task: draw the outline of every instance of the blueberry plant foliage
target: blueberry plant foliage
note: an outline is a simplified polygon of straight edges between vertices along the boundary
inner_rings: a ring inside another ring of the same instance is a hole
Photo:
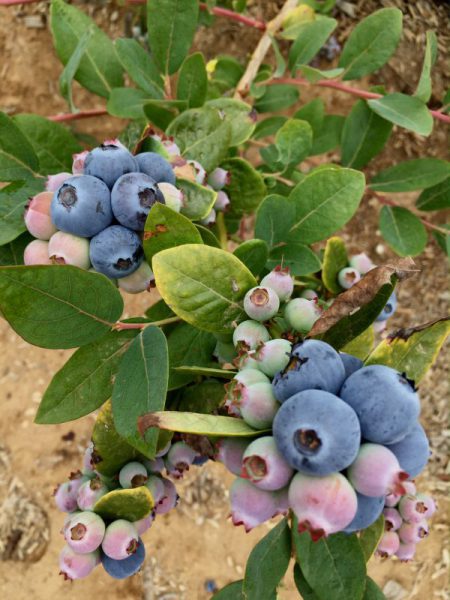
[[[256,421],[237,410],[234,395],[240,375],[261,362],[260,399],[272,394],[269,378],[286,369],[296,370],[294,363],[266,364],[262,349],[269,341],[288,344],[290,349],[303,340],[321,342],[355,357],[363,368],[384,365],[419,384],[450,331],[448,318],[396,332],[376,345],[374,332],[395,308],[395,283],[414,274],[413,256],[423,252],[430,229],[448,255],[450,248],[448,226],[429,223],[423,213],[450,208],[450,162],[426,157],[396,164],[366,179],[363,169],[382,152],[396,125],[425,137],[448,121],[448,93],[438,109],[430,109],[431,75],[437,52],[436,33],[428,31],[420,80],[413,94],[359,89],[351,83],[380,69],[394,54],[402,33],[402,14],[397,8],[380,9],[356,25],[343,48],[336,68],[321,71],[313,60],[339,25],[332,15],[334,1],[287,1],[278,16],[266,24],[243,14],[246,2],[232,2],[232,8],[190,0],[151,0],[136,9],[146,16],[148,38],[142,42],[126,38],[111,41],[84,12],[62,0],[51,0],[51,26],[56,52],[64,65],[59,84],[71,112],[51,119],[32,114],[0,115],[0,216],[0,313],[23,339],[39,347],[78,349],[49,383],[35,420],[41,425],[68,422],[100,409],[92,436],[91,460],[99,479],[85,491],[83,505],[110,523],[106,530],[101,561],[113,576],[133,574],[143,561],[143,554],[118,569],[114,552],[108,554],[108,528],[121,519],[137,523],[149,518],[157,502],[160,471],[152,469],[173,440],[165,467],[173,474],[195,457],[172,458],[190,450],[177,444],[191,443],[196,456],[212,457],[218,439],[252,444],[272,433],[271,419]],[[141,251],[124,261],[138,267],[146,284],[137,290],[138,277],[118,287],[136,293],[153,280],[161,297],[144,315],[122,320],[124,303],[116,283],[104,275],[88,237],[53,239],[67,231],[48,221],[50,202],[71,177],[83,174],[84,148],[76,131],[63,123],[103,112],[130,120],[118,139],[104,144],[136,156],[151,152],[162,156],[173,171],[173,184],[159,180],[161,202],[152,196],[140,232],[132,234]],[[304,599],[366,600],[385,597],[366,573],[366,563],[375,551],[392,555],[392,536],[383,538],[383,518],[347,533],[342,526],[317,535],[294,499],[286,506],[278,496],[279,505],[268,507],[267,519],[278,512],[287,515],[252,549],[243,578],[218,592],[215,599],[272,599],[289,565],[293,564],[295,584]],[[380,200],[379,231],[400,258],[379,266],[364,266],[365,256],[349,257],[343,241],[334,234],[353,217],[365,195]],[[200,52],[189,53],[198,27],[208,26],[217,14],[261,30],[261,40],[247,65],[229,55],[207,62]],[[358,97],[348,115],[328,114],[319,93],[323,86]],[[276,305],[245,334],[245,324],[266,298],[265,292],[289,271],[292,290],[273,292]],[[106,109],[90,111],[75,108],[71,90],[73,80],[106,101]],[[100,554],[79,559],[75,543],[64,551],[80,568],[65,574],[72,578],[86,575],[100,561]],[[412,528],[411,507],[403,509],[402,557],[425,529]],[[127,485],[125,474],[137,463],[146,466],[154,485]],[[232,490],[231,497],[254,493],[252,463],[243,460],[250,470]],[[414,211],[396,203],[390,195],[420,190]],[[26,205],[30,222],[46,212],[46,234],[36,234],[24,215]],[[302,104],[299,90],[307,85],[319,92],[312,101]],[[248,240],[243,224],[254,215],[254,237]],[[253,165],[244,157],[253,146],[260,152]],[[363,488],[353,467],[349,477],[356,491]],[[306,158],[325,155],[319,166],[309,167]],[[170,481],[161,499],[177,496]],[[275,65],[263,63],[269,49],[275,54]],[[328,162],[328,152],[339,151],[340,161]],[[78,535],[87,525],[81,521],[71,529]],[[139,542],[130,529],[133,556]],[[232,519],[251,527],[242,514]],[[260,345],[248,341],[261,334]]]

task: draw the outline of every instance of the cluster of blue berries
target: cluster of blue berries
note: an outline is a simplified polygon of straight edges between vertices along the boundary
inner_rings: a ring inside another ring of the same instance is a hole
[[[62,531],[67,544],[60,553],[60,570],[66,579],[77,579],[85,577],[100,563],[109,575],[117,579],[122,579],[132,575],[139,570],[145,558],[145,546],[140,536],[150,528],[156,516],[164,514],[175,508],[178,502],[178,496],[174,482],[163,476],[163,472],[175,479],[181,478],[190,465],[202,463],[198,453],[182,441],[168,443],[164,449],[159,452],[154,460],[143,459],[130,462],[123,466],[115,477],[106,477],[95,471],[96,457],[93,445],[89,446],[85,453],[83,469],[71,475],[69,480],[59,485],[55,491],[55,502],[59,510],[68,513]],[[153,498],[153,509],[145,518],[132,522],[122,519],[106,521],[96,511],[97,502],[111,490],[136,488],[141,486],[147,487]]]
[[[216,169],[207,177],[203,168],[195,161],[186,161],[180,157],[180,152],[174,141],[157,139],[167,158],[156,152],[144,152],[134,156],[117,140],[107,141],[92,151],[74,155],[73,173],[62,173],[48,178],[46,191],[31,198],[25,213],[25,223],[28,230],[36,239],[29,243],[24,252],[25,265],[48,264],[69,264],[85,269],[91,268],[118,282],[119,287],[130,293],[137,293],[149,289],[154,279],[152,271],[144,258],[142,235],[147,217],[155,203],[163,203],[179,213],[185,200],[182,191],[175,186],[177,174],[212,186],[216,189],[224,187],[229,180],[228,173],[222,169]],[[224,191],[217,193],[217,209],[225,210],[230,202]],[[208,214],[207,223],[215,221]]]

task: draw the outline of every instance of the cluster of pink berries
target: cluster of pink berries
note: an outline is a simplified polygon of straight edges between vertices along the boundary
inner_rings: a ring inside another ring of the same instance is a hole
[[[127,577],[138,571],[145,558],[145,549],[140,536],[150,528],[156,516],[165,514],[177,506],[178,498],[176,488],[172,481],[163,476],[164,471],[173,478],[180,479],[191,464],[201,464],[201,458],[198,453],[181,440],[167,445],[153,460],[144,459],[130,462],[123,466],[115,477],[105,477],[95,470],[96,459],[93,445],[89,446],[85,453],[83,469],[71,475],[69,480],[59,485],[55,491],[55,502],[59,510],[69,513],[65,521],[62,532],[67,544],[60,553],[60,570],[66,579],[77,579],[85,577],[101,562],[105,570],[113,577],[120,579]],[[96,513],[96,506],[100,499],[112,490],[137,488],[144,485],[151,493],[154,506],[147,516],[137,521],[131,522],[124,519],[118,519],[105,522],[100,515]]]
[[[402,495],[394,494],[389,494],[386,498],[383,512],[385,525],[385,531],[378,545],[377,554],[382,557],[388,557],[394,555],[402,561],[409,561],[414,557],[417,544],[429,535],[429,529],[427,521],[436,511],[436,504],[430,496],[417,492],[415,484],[411,481],[407,481],[403,485],[406,493]]]

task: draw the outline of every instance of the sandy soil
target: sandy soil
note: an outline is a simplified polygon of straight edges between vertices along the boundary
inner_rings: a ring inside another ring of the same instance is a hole
[[[178,509],[158,520],[145,536],[148,558],[144,571],[125,582],[114,582],[100,570],[86,580],[68,585],[57,574],[57,557],[63,541],[59,534],[64,517],[53,507],[52,492],[56,484],[79,466],[81,454],[89,438],[93,422],[92,415],[73,423],[46,427],[34,425],[33,420],[39,402],[50,379],[70,355],[70,351],[49,351],[28,346],[3,321],[0,325],[0,397],[2,404],[0,443],[10,454],[10,468],[0,449],[0,506],[10,490],[18,488],[21,501],[11,519],[12,529],[19,527],[21,519],[28,519],[29,527],[18,546],[9,548],[11,556],[16,556],[20,550],[34,558],[42,555],[37,562],[8,560],[0,563],[0,591],[4,600],[47,600],[64,596],[71,600],[89,599],[107,593],[110,600],[179,600],[203,600],[212,596],[205,590],[205,581],[212,580],[220,587],[242,576],[247,556],[256,541],[268,531],[268,525],[246,535],[240,528],[234,528],[226,518],[228,511],[226,491],[231,479],[220,465],[209,464],[201,470],[193,470],[180,487],[182,498]],[[448,598],[446,569],[449,565],[447,507],[446,495],[450,473],[448,458],[449,429],[446,402],[448,395],[448,364],[443,353],[421,387],[423,422],[431,438],[433,457],[418,485],[438,498],[441,510],[433,520],[433,534],[420,545],[416,560],[410,564],[374,559],[370,565],[370,573],[392,599]],[[46,3],[0,10],[0,108],[9,112],[33,112],[48,115],[67,110],[57,91],[56,83],[61,67],[52,50],[50,34],[45,23]],[[399,310],[392,322],[392,328],[422,323],[446,314],[449,300],[447,266],[436,244],[431,243],[417,262],[422,272],[402,286],[399,293]],[[382,242],[377,229],[377,205],[367,197],[362,209],[342,233],[353,251],[367,250],[378,263],[393,255]],[[374,168],[411,156],[446,154],[445,132],[441,128],[426,141],[411,135],[396,135]],[[223,51],[245,53],[257,39],[256,33],[246,33],[245,42],[238,25],[219,22],[214,29],[199,35],[197,45],[209,54]],[[100,140],[118,132],[123,124],[119,119],[91,119],[76,125],[77,131],[94,135]],[[113,37],[123,34],[122,20],[110,5],[96,7],[84,5]],[[157,296],[153,293],[126,299],[128,315],[140,315]],[[78,87],[75,95],[77,106],[93,108],[103,104]],[[349,101],[328,93],[325,98],[330,108],[343,114],[348,110]],[[388,84],[396,85],[405,75],[397,76],[404,61],[397,61],[398,70],[383,70],[382,76]],[[44,15],[42,29],[27,29],[25,16]],[[298,597],[288,576],[279,598],[286,600]],[[409,14],[411,30],[421,32],[427,25],[427,17],[413,22]],[[443,66],[437,77],[439,87],[444,88],[447,75]],[[403,48],[412,58],[415,51],[413,36]],[[387,3],[369,0],[370,11]],[[413,194],[400,199],[406,205],[413,201]],[[254,9],[257,15],[264,3],[260,1]],[[306,92],[301,98],[306,101],[312,96]]]

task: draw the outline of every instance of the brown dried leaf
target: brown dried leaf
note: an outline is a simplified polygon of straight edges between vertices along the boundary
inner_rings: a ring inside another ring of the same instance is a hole
[[[383,286],[391,283],[391,278],[394,274],[399,281],[405,280],[413,275],[420,270],[415,268],[415,263],[410,257],[394,259],[384,265],[376,267],[367,273],[360,281],[344,292],[337,296],[330,308],[325,311],[321,317],[317,320],[309,334],[310,338],[324,333],[339,322],[342,318],[350,315],[359,308],[368,304],[374,299],[379,289]]]

